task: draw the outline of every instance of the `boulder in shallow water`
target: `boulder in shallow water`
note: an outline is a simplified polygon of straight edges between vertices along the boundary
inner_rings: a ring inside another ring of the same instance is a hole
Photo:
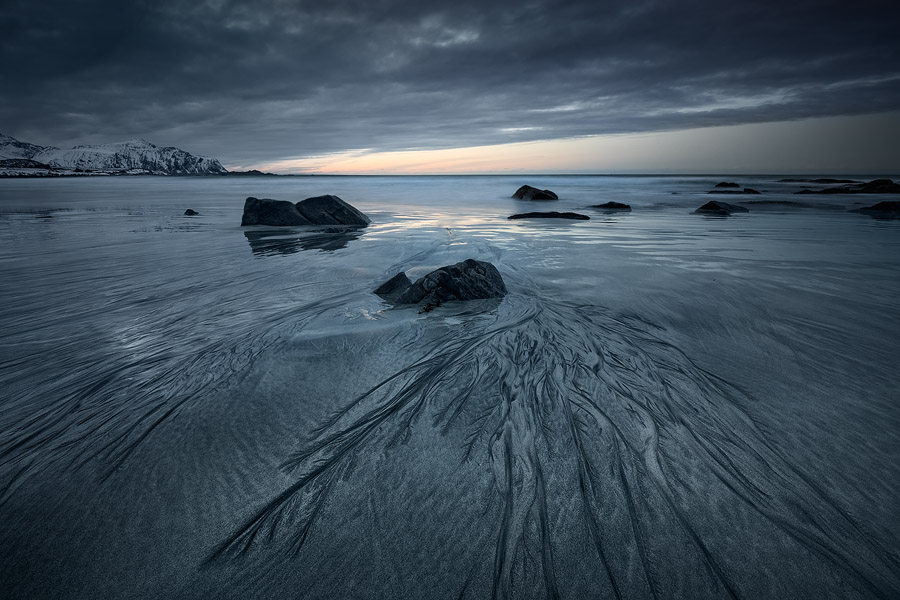
[[[198,216],[199,214],[198,212],[193,210],[194,209],[186,209],[184,213],[184,216]]]
[[[418,304],[423,302],[434,305],[449,301],[461,301],[504,297],[508,293],[499,271],[491,263],[468,259],[461,262],[436,269],[411,284],[403,272],[395,276],[374,291],[393,304]]]
[[[572,212],[564,212],[551,211],[547,212],[534,212],[514,214],[508,217],[508,219],[530,219],[543,218],[581,220],[589,220],[590,216]]]
[[[741,187],[738,183],[734,182],[727,182],[723,181],[723,182],[718,183],[714,186],[717,188],[739,188]]]
[[[287,226],[298,225],[308,225],[313,224],[298,212],[295,204],[287,201],[268,199],[258,199],[254,197],[248,197],[245,202],[241,226],[256,225]]]
[[[523,185],[513,194],[512,198],[522,200],[558,200],[558,195],[549,190],[541,190],[528,185]]]
[[[325,195],[306,199],[295,204],[285,201],[250,197],[246,199],[241,225],[265,225],[280,226],[303,225],[335,225],[364,226],[370,223],[369,218],[354,207],[333,195]]]
[[[632,211],[630,205],[613,201],[611,201],[603,204],[593,205],[589,208],[601,209],[607,211]]]
[[[735,212],[749,212],[749,209],[741,206],[719,201],[710,201],[705,204],[694,211],[696,214],[719,215],[724,216],[729,215]]]
[[[296,207],[299,213],[313,224],[332,225],[343,225],[364,226],[370,224],[370,219],[360,211],[337,196],[331,195],[324,195],[309,198],[297,203]]]

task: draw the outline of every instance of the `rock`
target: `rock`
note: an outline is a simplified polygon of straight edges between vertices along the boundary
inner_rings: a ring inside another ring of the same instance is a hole
[[[280,226],[303,225],[338,225],[365,226],[371,222],[368,217],[338,197],[330,194],[306,199],[295,204],[285,201],[250,197],[246,199],[241,225],[267,225]]]
[[[600,209],[608,211],[632,211],[630,205],[617,202],[611,201],[603,204],[595,205],[590,206],[590,208]]]
[[[324,195],[306,199],[296,204],[297,211],[312,224],[367,226],[371,220],[364,214],[335,195]]]
[[[508,217],[508,219],[520,219],[543,218],[568,219],[577,220],[589,220],[589,216],[571,212],[562,212],[550,211],[548,212],[534,212],[515,214]]]
[[[508,293],[499,271],[491,263],[468,259],[459,263],[442,267],[431,272],[411,284],[405,274],[399,273],[375,290],[376,294],[395,304],[418,304],[424,302],[432,308],[445,301],[461,301],[503,297]]]
[[[877,179],[860,185],[862,193],[900,193],[900,184],[896,183],[889,179]]]
[[[762,193],[752,188],[744,188],[743,191],[744,194],[759,194]]]
[[[313,224],[298,212],[296,205],[290,202],[286,201],[248,197],[245,202],[241,226],[256,225],[288,226],[297,225],[308,225]]]
[[[878,179],[867,182],[851,185],[821,189],[817,190],[804,189],[794,193],[796,194],[847,194],[870,193],[881,193],[900,194],[900,184],[896,183],[889,179]]]
[[[732,182],[720,182],[715,185],[716,188],[739,188],[741,187],[738,183]]]
[[[184,211],[184,216],[198,216],[199,214],[198,212],[193,210],[194,209],[188,209]]]
[[[389,302],[394,303],[399,296],[408,288],[413,284],[404,272],[400,272],[377,288],[373,292]]]
[[[523,185],[513,194],[512,198],[522,200],[558,200],[558,196],[553,192],[549,190],[541,190],[528,185]]]
[[[858,209],[852,212],[858,212],[871,215],[876,217],[889,218],[900,218],[900,201],[883,201],[871,206]]]
[[[721,215],[726,216],[736,212],[750,212],[747,208],[740,206],[719,201],[710,201],[694,211],[696,214]]]

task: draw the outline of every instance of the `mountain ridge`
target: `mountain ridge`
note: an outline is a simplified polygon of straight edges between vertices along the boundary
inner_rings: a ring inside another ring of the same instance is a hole
[[[172,146],[162,147],[140,138],[105,144],[79,145],[66,149],[50,146],[46,147],[21,141],[0,132],[0,171],[6,171],[6,176],[29,176],[79,174],[142,174],[165,175],[224,175],[228,172],[217,159],[196,155]],[[24,168],[21,161],[32,161],[47,168]]]

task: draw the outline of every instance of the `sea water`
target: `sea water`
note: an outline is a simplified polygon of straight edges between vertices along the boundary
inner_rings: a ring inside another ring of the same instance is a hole
[[[806,185],[763,176],[736,179],[762,195],[708,196],[721,177],[676,176],[316,177],[109,177],[0,180],[0,527],[2,596],[13,598],[180,597],[471,597],[896,597],[900,592],[900,384],[896,375],[900,346],[900,222],[849,212],[885,198],[871,195],[794,195]],[[430,312],[386,305],[372,290],[400,270],[416,277],[468,257],[492,262],[510,290],[503,300],[445,304]],[[242,202],[248,195],[294,201],[326,193],[340,196],[373,219],[366,229],[240,227]],[[508,221],[507,215],[536,210],[576,211],[591,216],[589,221]],[[715,218],[692,213],[710,199],[747,203],[750,212]],[[525,183],[557,192],[559,202],[524,202],[509,197]],[[608,213],[589,207],[609,201],[629,203],[632,212]]]

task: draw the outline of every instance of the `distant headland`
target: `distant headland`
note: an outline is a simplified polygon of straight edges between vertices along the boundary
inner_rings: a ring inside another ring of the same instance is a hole
[[[175,147],[161,147],[142,139],[134,139],[122,142],[94,145],[79,145],[69,149],[31,144],[0,133],[0,177],[36,177],[134,175],[232,175],[217,159],[195,155]],[[257,170],[233,174],[252,175],[265,175]]]

